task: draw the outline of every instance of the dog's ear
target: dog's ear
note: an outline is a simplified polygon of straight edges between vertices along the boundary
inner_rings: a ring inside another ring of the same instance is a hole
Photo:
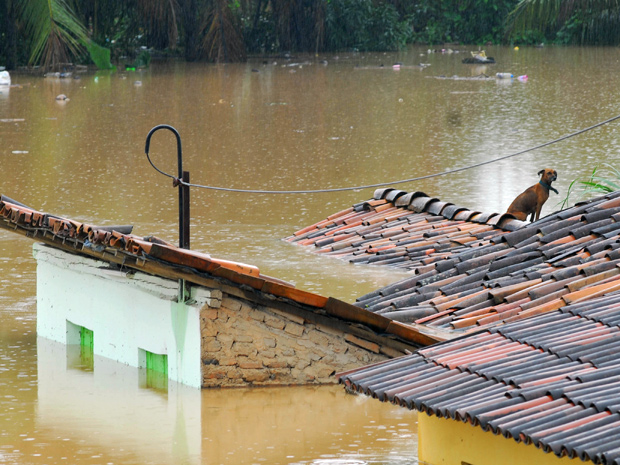
[[[539,176],[543,174],[545,170],[543,169],[544,170],[540,170],[538,173]]]

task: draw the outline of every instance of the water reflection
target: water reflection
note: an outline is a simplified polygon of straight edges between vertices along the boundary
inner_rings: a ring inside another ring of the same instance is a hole
[[[36,408],[31,412],[30,427],[8,451],[33,463],[109,463],[182,463],[186,464],[259,463],[351,463],[349,457],[356,457],[356,463],[378,463],[390,458],[409,458],[416,449],[416,416],[395,406],[379,404],[367,398],[348,395],[339,387],[302,387],[203,391],[170,382],[166,390],[143,387],[140,370],[96,356],[91,371],[78,346],[67,346],[38,337],[37,368]],[[46,454],[35,455],[43,447]]]

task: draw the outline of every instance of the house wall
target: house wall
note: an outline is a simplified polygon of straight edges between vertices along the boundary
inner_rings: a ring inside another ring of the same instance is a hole
[[[334,373],[362,366],[387,358],[376,344],[359,338],[351,334],[322,325],[312,323],[299,316],[287,313],[278,309],[255,304],[224,294],[220,309],[203,308],[201,315],[203,387],[251,385],[276,385],[326,383],[336,383]]]
[[[177,303],[179,282],[134,271],[114,269],[106,262],[72,254],[41,244],[34,244],[34,255],[37,261],[37,332],[39,336],[67,344],[80,344],[80,327],[93,332],[93,354],[144,369],[147,363],[146,352],[167,356],[167,374],[170,379],[193,387],[215,387],[336,383],[334,373],[362,366],[388,358],[387,348],[353,334],[351,328],[339,320],[314,315],[312,310],[289,304],[265,304],[265,294],[256,295],[261,304],[239,296],[254,295],[237,289],[239,295],[230,295],[236,289],[226,285],[219,289],[192,286],[188,303]]]
[[[488,432],[470,424],[420,413],[418,417],[418,453],[421,463],[433,465],[553,465],[585,463],[579,459],[559,458],[554,454],[544,452],[533,445],[529,445]]]
[[[108,263],[71,254],[40,244],[34,244],[34,255],[37,262],[37,335],[66,344],[80,344],[78,328],[83,327],[94,332],[93,353],[132,366],[142,368],[146,367],[145,351],[161,355],[167,355],[169,379],[195,387],[201,387],[200,356],[200,307],[212,300],[211,295],[222,295],[217,292],[205,292],[203,300],[196,305],[177,304],[178,282],[144,274],[113,270]]]

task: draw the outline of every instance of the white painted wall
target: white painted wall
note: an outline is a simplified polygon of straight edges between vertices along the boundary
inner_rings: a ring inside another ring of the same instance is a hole
[[[41,244],[34,244],[34,256],[37,261],[37,335],[66,344],[77,342],[68,339],[67,321],[94,331],[94,354],[140,368],[140,349],[168,356],[168,374],[170,379],[190,386],[201,387],[201,350],[200,309],[206,301],[218,307],[222,292],[202,289],[195,305],[177,304],[178,282],[141,273],[130,273],[109,269],[108,263],[72,254]]]

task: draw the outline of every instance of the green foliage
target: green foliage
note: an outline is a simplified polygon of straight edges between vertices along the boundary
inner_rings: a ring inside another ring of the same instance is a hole
[[[40,64],[46,68],[57,68],[62,63],[79,61],[84,55],[84,48],[91,41],[111,51],[110,56],[93,46],[88,46],[90,56],[102,68],[118,60],[133,60],[142,47],[185,56],[189,60],[199,59],[232,61],[243,60],[247,53],[319,52],[345,50],[396,50],[411,42],[477,44],[510,42],[522,44],[553,42],[560,44],[616,44],[620,42],[620,0],[424,0],[78,0],[0,0],[0,44],[0,57],[13,65],[25,63],[26,53],[31,64]]]
[[[104,47],[98,45],[91,41],[89,41],[86,46],[89,53],[91,59],[100,70],[115,69],[110,60],[110,50]]]
[[[402,48],[410,38],[411,28],[407,21],[403,20],[394,6],[388,3],[378,3],[371,0],[328,0],[326,15],[326,49],[331,50],[353,49],[362,50],[396,50]]]
[[[88,36],[86,30],[65,0],[30,0],[20,3],[20,13],[25,22],[25,31],[31,42],[30,63],[41,63],[45,69],[57,69],[61,64],[69,62],[74,57],[82,55],[84,45],[88,42]]]
[[[604,163],[600,166],[596,166],[588,178],[584,179],[574,179],[569,186],[566,197],[561,201],[561,208],[565,208],[575,202],[595,196],[609,193],[620,190],[620,171],[610,164]],[[576,200],[571,199],[576,196]]]
[[[573,0],[569,1],[553,0],[521,0],[508,17],[507,28],[509,33],[512,37],[520,35],[529,30],[534,30],[543,34],[552,42],[559,44],[617,45],[620,40],[620,2],[616,0]]]
[[[431,0],[414,2],[412,14],[415,33],[414,37],[417,42],[434,43],[455,42],[473,44],[480,44],[488,42],[501,43],[504,35],[504,20],[517,3],[516,0],[447,0],[439,2]]]

